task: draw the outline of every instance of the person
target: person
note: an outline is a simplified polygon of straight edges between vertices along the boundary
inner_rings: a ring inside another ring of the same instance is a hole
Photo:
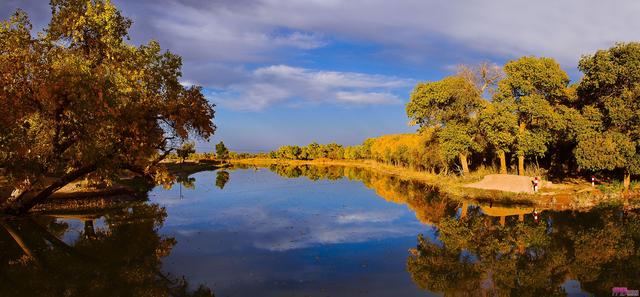
[[[591,177],[591,183],[592,187],[595,187],[595,177],[593,174]]]
[[[536,176],[533,181],[533,188],[534,192],[537,192],[539,188],[539,178]]]
[[[535,209],[534,208],[533,214],[534,222],[537,223],[539,222],[539,215],[537,210]]]

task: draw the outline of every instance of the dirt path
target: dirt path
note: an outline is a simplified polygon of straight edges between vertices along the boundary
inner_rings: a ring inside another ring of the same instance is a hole
[[[503,174],[493,174],[489,175],[486,175],[481,181],[463,186],[465,187],[488,190],[495,190],[520,193],[533,193],[532,181],[534,177]],[[543,181],[540,188],[542,189],[548,186],[548,182]]]

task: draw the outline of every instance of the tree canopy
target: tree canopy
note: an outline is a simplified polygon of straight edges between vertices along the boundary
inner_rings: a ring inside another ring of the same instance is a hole
[[[118,171],[126,169],[161,180],[166,175],[157,163],[191,135],[204,138],[210,137],[215,131],[213,105],[207,101],[198,86],[185,87],[180,83],[181,61],[179,56],[162,50],[156,41],[140,46],[126,44],[127,32],[132,23],[109,1],[51,0],[52,20],[42,33],[34,37],[31,33],[32,26],[26,13],[20,9],[9,19],[0,24],[0,111],[4,115],[0,120],[0,165],[7,179],[7,187],[13,190],[10,197],[3,197],[2,209],[15,212],[25,211],[71,181],[83,177],[98,180],[112,180]]]
[[[640,43],[620,43],[607,50],[601,50],[592,55],[584,56],[579,63],[579,69],[585,74],[578,88],[578,92],[583,104],[582,113],[591,123],[578,135],[578,144],[575,150],[575,156],[580,167],[589,170],[623,170],[625,187],[629,185],[631,174],[640,174]]]
[[[406,107],[407,114],[412,121],[420,126],[420,129],[431,127],[441,128],[439,140],[442,149],[442,155],[447,159],[452,159],[458,157],[464,173],[469,173],[467,157],[471,152],[480,150],[479,144],[475,140],[476,130],[475,119],[479,109],[483,103],[480,90],[470,80],[460,76],[449,76],[440,81],[423,83],[419,83],[415,88]]]
[[[218,159],[225,160],[229,158],[229,151],[225,145],[221,140],[215,147],[216,151],[216,156]]]

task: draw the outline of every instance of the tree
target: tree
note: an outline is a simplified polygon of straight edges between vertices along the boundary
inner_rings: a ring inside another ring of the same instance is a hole
[[[562,122],[555,110],[556,105],[565,104],[570,100],[568,87],[569,77],[552,58],[540,58],[531,56],[521,58],[517,60],[508,62],[504,67],[506,77],[498,83],[498,90],[494,98],[495,104],[504,105],[499,109],[506,109],[517,117],[517,126],[507,130],[518,130],[512,145],[518,159],[518,173],[524,176],[524,158],[529,155],[544,156],[547,150],[547,146],[552,140],[552,132],[562,129]],[[503,123],[513,123],[506,118],[502,118]]]
[[[441,145],[448,147],[446,156],[458,156],[464,174],[469,172],[467,160],[468,155],[477,148],[472,121],[473,122],[483,101],[477,88],[465,78],[458,76],[449,76],[440,81],[424,83],[419,83],[413,91],[406,109],[408,117],[422,129],[426,127],[445,127]]]
[[[195,144],[192,142],[187,142],[182,145],[176,152],[177,156],[181,158],[181,162],[184,162],[185,159],[189,157],[189,155],[195,153]]]
[[[575,151],[576,159],[580,168],[592,170],[622,170],[625,189],[629,188],[631,175],[640,173],[640,112],[640,66],[640,43],[620,43],[607,50],[601,50],[592,55],[584,56],[579,63],[579,69],[585,74],[578,87],[578,94],[582,104],[582,113],[589,119],[592,125],[578,136],[578,145]]]
[[[158,43],[154,41],[137,47],[127,44],[124,39],[131,24],[110,1],[102,0],[88,1],[78,0],[51,0],[52,20],[40,37],[31,37],[31,25],[25,12],[19,10],[8,20],[0,23],[0,92],[0,111],[4,115],[0,121],[0,167],[6,173],[7,185],[12,193],[0,206],[6,212],[25,212],[65,185],[79,178],[110,180],[124,169],[159,180],[166,176],[166,171],[159,162],[175,149],[175,145],[193,135],[207,139],[215,132],[213,105],[203,97],[200,86],[185,87],[180,84],[181,58],[169,52],[162,52]]]
[[[223,142],[221,141],[215,146],[216,150],[216,157],[221,160],[225,160],[229,158],[229,152],[227,148]]]
[[[487,62],[482,62],[475,66],[463,65],[459,65],[458,68],[457,75],[465,79],[474,85],[475,85],[481,95],[485,94],[485,92],[489,91],[489,95],[493,95],[494,88],[496,87],[498,82],[503,78],[504,74],[500,66]]]
[[[500,161],[500,174],[507,174],[506,153],[510,153],[511,146],[515,140],[515,137],[517,133],[517,119],[516,115],[508,110],[505,105],[493,102],[484,106],[480,114],[479,127],[487,141],[494,149]]]

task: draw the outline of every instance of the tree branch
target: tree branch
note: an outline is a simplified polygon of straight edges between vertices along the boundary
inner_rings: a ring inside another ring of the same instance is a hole
[[[5,212],[17,214],[23,214],[27,212],[36,205],[44,201],[56,191],[77,179],[96,170],[97,168],[97,164],[93,163],[66,174],[53,183],[42,190],[29,199],[26,199],[28,191],[19,196],[9,205],[5,205]]]

